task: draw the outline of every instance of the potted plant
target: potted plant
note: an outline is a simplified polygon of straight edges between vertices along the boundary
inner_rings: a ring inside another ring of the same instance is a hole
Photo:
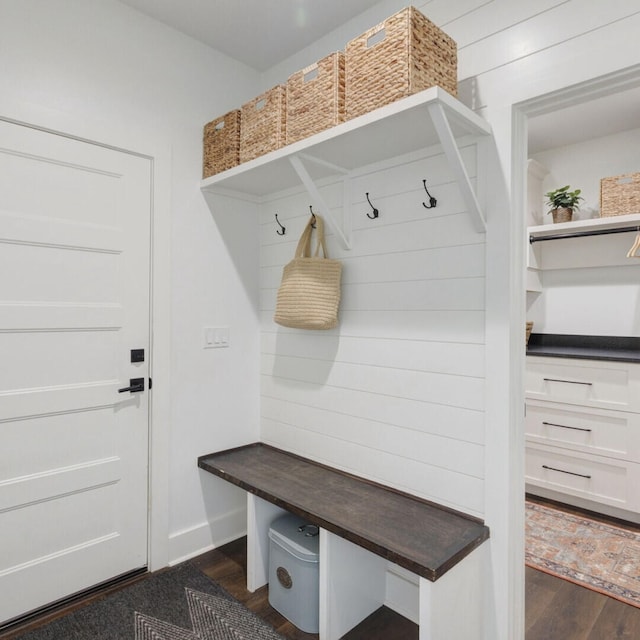
[[[547,204],[550,208],[548,213],[552,213],[553,223],[572,221],[573,211],[579,209],[579,202],[584,199],[580,196],[581,192],[580,188],[570,192],[570,184],[563,187],[546,193]]]

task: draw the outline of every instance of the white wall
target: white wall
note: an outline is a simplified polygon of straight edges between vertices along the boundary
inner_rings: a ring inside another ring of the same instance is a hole
[[[170,433],[154,435],[166,440],[167,460],[158,461],[161,486],[151,488],[168,493],[168,504],[164,505],[171,539],[164,564],[237,534],[239,493],[226,483],[204,482],[195,462],[198,455],[257,439],[258,426],[257,236],[246,223],[246,213],[230,206],[213,217],[200,191],[203,124],[254,95],[259,79],[256,72],[112,0],[4,0],[0,5],[0,54],[3,89],[0,93],[0,114],[140,152],[159,148],[167,157],[167,172],[154,176],[162,182],[163,202],[156,202],[156,213],[171,219],[155,221],[168,229],[170,252],[158,259],[171,317],[156,318],[156,327],[171,322],[171,353],[162,355],[170,370],[170,389],[166,370],[157,372],[153,394],[161,394],[170,415]],[[232,345],[228,350],[202,350],[202,327],[207,326],[230,326]],[[157,415],[157,424],[168,422],[166,415]],[[220,519],[228,512],[232,524]]]
[[[269,443],[481,517],[484,512],[484,343],[485,263],[484,234],[477,233],[446,160],[439,148],[417,156],[398,158],[383,169],[365,170],[352,180],[353,200],[343,207],[353,222],[353,249],[344,251],[334,235],[328,234],[329,255],[343,260],[342,296],[339,328],[329,331],[304,331],[281,328],[272,321],[283,265],[293,257],[298,239],[308,217],[309,196],[303,193],[278,197],[261,207],[262,439]],[[334,213],[338,218],[343,210],[341,184],[324,187],[326,199],[335,205]],[[471,178],[475,180],[475,145],[462,150]],[[438,202],[436,209],[426,210],[422,204],[427,198],[422,182],[424,178]],[[381,214],[374,222],[365,215],[370,209],[365,197],[367,191]],[[285,236],[276,235],[275,212],[288,230]]]
[[[640,261],[625,257],[635,238],[633,233],[625,234],[540,243],[533,246],[544,269],[541,273],[542,293],[528,293],[527,319],[534,321],[534,331],[541,333],[580,334],[623,336],[640,336],[640,288],[638,284]],[[550,171],[543,181],[542,193],[567,183],[582,189],[585,198],[576,217],[580,219],[599,217],[600,178],[638,171],[638,148],[640,144],[640,128],[616,134],[587,140],[536,154],[534,158]],[[551,223],[548,216],[544,223]]]
[[[135,140],[141,135],[171,151],[172,302],[171,400],[170,524],[172,560],[194,552],[232,528],[240,496],[209,477],[203,483],[195,467],[196,455],[257,437],[258,390],[256,361],[258,335],[253,277],[259,272],[251,250],[238,251],[241,240],[257,250],[257,239],[241,237],[251,227],[231,203],[217,203],[212,217],[199,192],[201,126],[209,119],[237,105],[332,50],[406,4],[386,0],[262,76],[109,0],[4,0],[0,5],[0,55],[4,85],[0,112],[56,128],[61,122],[99,137]],[[493,127],[502,172],[493,170],[492,184],[510,186],[519,177],[511,155],[514,136],[513,104],[640,63],[640,11],[636,0],[544,0],[534,3],[523,0],[433,0],[415,4],[459,43],[460,99],[486,117]],[[483,440],[466,442],[483,429],[469,429],[448,452],[464,447],[484,452],[481,500],[468,500],[459,486],[446,501],[483,514],[491,529],[492,566],[488,574],[486,639],[515,640],[522,632],[522,462],[524,447],[521,425],[524,300],[521,273],[524,211],[519,198],[509,204],[496,190],[489,207],[484,299],[485,393],[482,405],[486,417]],[[398,313],[386,332],[370,331],[373,303],[360,295],[368,288],[389,291],[383,274],[366,275],[375,257],[357,254],[347,262],[348,290],[362,301],[346,312],[354,318],[344,342],[326,337],[312,344],[318,350],[327,339],[329,354],[312,368],[314,376],[357,373],[365,386],[349,393],[377,394],[371,370],[391,367],[406,371],[407,388],[421,384],[429,373],[398,350],[371,354],[372,335],[401,345]],[[411,430],[396,417],[375,422],[358,408],[359,451],[370,445],[371,428],[375,425],[384,475],[402,484],[399,472],[405,453],[397,451],[394,465],[387,448],[410,446],[410,438],[390,439],[402,430],[426,448],[414,469],[429,466],[427,441],[440,442],[441,435],[423,431],[410,410]],[[202,325],[231,325],[232,348],[225,353],[200,350]],[[404,214],[411,187],[389,192],[395,179],[389,174],[381,178],[387,210]],[[290,252],[278,244],[276,260],[261,265],[263,326],[269,313],[269,268],[281,263]],[[476,353],[479,322],[445,340]],[[389,251],[372,238],[381,231],[368,226],[357,232],[361,248],[376,247],[375,254]],[[274,334],[265,330],[263,366],[273,365]],[[437,334],[420,333],[412,344],[439,348]],[[348,414],[343,404],[324,406],[321,401],[304,419],[328,410]],[[264,248],[271,232],[263,211],[259,227]],[[271,406],[264,400],[265,434],[274,437],[275,425],[265,423]],[[291,211],[306,210],[307,201],[292,199],[286,202]],[[440,480],[444,486],[454,461],[445,459]],[[422,400],[403,392],[398,395],[405,407]],[[423,219],[401,223],[419,230],[432,223]],[[420,479],[412,475],[409,488],[424,493]],[[482,381],[475,369],[456,375]],[[288,367],[292,361],[286,351],[277,357]],[[356,424],[349,422],[350,439],[356,438]],[[294,447],[295,441],[279,435],[279,441]],[[404,240],[398,240],[392,252],[402,251]],[[426,259],[427,247],[415,247]],[[290,238],[300,231],[293,222]],[[462,266],[478,265],[470,257]],[[484,360],[476,354],[475,367]],[[403,271],[395,262],[393,273]],[[336,353],[340,363],[331,366]]]
[[[488,574],[486,638],[510,640],[523,636],[523,472],[524,442],[522,425],[525,298],[522,273],[524,225],[524,157],[513,157],[514,139],[523,149],[524,117],[514,118],[514,107],[535,97],[640,63],[640,52],[635,43],[640,23],[640,7],[634,2],[601,3],[596,0],[547,0],[533,4],[524,0],[460,1],[433,0],[414,4],[458,42],[458,71],[461,100],[485,117],[493,127],[501,170],[493,174],[493,184],[515,188],[511,202],[501,200],[498,192],[488,213],[485,313],[484,362],[486,368],[484,406],[485,415],[484,454],[482,514],[491,529],[492,565]],[[277,396],[277,405],[269,398],[263,404],[263,433],[288,448],[320,447],[306,452],[341,465],[363,468],[399,483],[400,468],[413,468],[413,462],[407,463],[405,448],[415,435],[409,432],[381,455],[370,447],[373,432],[377,442],[393,441],[402,430],[384,419],[374,426],[361,418],[366,409],[354,409],[347,397],[361,392],[377,395],[375,369],[390,364],[372,359],[368,352],[369,342],[361,337],[372,320],[364,314],[359,323],[350,321],[356,309],[347,309],[346,342],[349,346],[350,371],[363,386],[338,399],[336,380],[345,360],[342,335],[330,348],[332,367],[325,363],[324,371],[315,359],[310,369],[317,373],[312,382],[319,383],[325,374],[328,385],[321,385],[301,399],[298,389],[292,401],[284,400],[284,383],[274,390],[274,343],[268,323],[269,297],[265,305],[263,373],[268,377],[262,392]],[[264,88],[286,80],[288,75],[333,50],[342,48],[349,39],[404,6],[404,2],[383,1],[367,12],[273,69],[262,78]],[[273,423],[275,410],[288,422],[294,414],[288,404],[296,404],[295,419],[309,425],[319,424],[318,418],[344,414],[356,417],[355,423],[306,428],[303,432]],[[434,477],[427,475],[428,482],[412,475],[405,481],[411,491],[426,493]],[[410,370],[410,382],[417,383],[423,374],[398,358],[392,365]],[[453,503],[469,508],[469,500],[455,484]],[[453,459],[441,460],[440,480],[446,484]],[[425,448],[411,455],[428,467],[430,451]],[[361,256],[348,259],[346,267],[356,269]],[[353,439],[361,426],[360,442],[344,444],[343,438]],[[369,238],[362,233],[355,239],[366,248]],[[431,423],[429,409],[425,407],[422,424]],[[263,262],[263,288],[270,264]],[[291,348],[287,341],[276,342],[286,350]],[[392,179],[384,178],[381,184],[387,189]],[[429,326],[418,339],[428,339]],[[334,438],[333,451],[328,444]]]
[[[589,136],[589,132],[585,130],[584,141],[547,150],[531,156],[548,170],[548,174],[544,177],[540,197],[542,210],[546,212],[549,207],[542,207],[544,193],[567,184],[573,188],[581,188],[584,199],[580,204],[580,210],[574,213],[574,219],[581,220],[599,217],[600,205],[600,182],[602,178],[638,171],[639,159],[638,149],[640,145],[640,128],[595,138]],[[551,224],[551,216],[546,216],[540,224]]]

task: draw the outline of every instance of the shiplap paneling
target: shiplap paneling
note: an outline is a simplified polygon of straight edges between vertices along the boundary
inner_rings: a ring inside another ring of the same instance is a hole
[[[488,38],[485,31],[483,37],[466,46],[460,41],[459,64],[460,78],[473,77],[488,71],[552,48],[559,44],[598,30],[640,13],[637,3],[626,0],[615,0],[605,3],[589,2],[587,7],[585,2],[580,0],[557,2],[555,7],[549,7],[547,11],[539,12],[537,4],[532,4],[529,17],[520,11],[521,20],[508,24],[502,23],[502,29],[493,33]],[[494,2],[497,16],[500,9],[510,4],[508,0]],[[484,19],[488,22],[491,15],[489,7],[485,9]],[[453,38],[456,30],[453,24],[448,26]]]
[[[390,426],[392,432],[398,427],[417,430],[425,430],[432,434],[481,445],[484,438],[483,412],[394,396],[337,387],[311,385],[300,381],[285,380],[266,375],[263,378],[263,399],[270,398],[296,403],[315,408],[338,407],[341,413],[373,421],[380,421]]]
[[[485,351],[484,342],[485,270],[484,234],[477,234],[441,149],[436,147],[363,169],[352,175],[346,204],[341,180],[319,186],[335,218],[352,215],[352,250],[344,250],[330,232],[326,237],[330,255],[344,262],[339,328],[327,332],[285,329],[272,321],[283,266],[291,259],[309,214],[309,195],[299,190],[278,194],[261,206],[260,305],[262,324],[262,357],[261,440],[479,516],[483,515]],[[472,144],[461,147],[463,160],[475,184],[476,150]],[[436,208],[426,209],[423,179],[438,202]],[[366,192],[380,212],[378,220],[369,219]],[[285,236],[276,235],[275,213],[287,229]]]

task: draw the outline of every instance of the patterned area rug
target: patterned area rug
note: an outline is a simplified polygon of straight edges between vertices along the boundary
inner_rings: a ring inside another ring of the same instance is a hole
[[[547,506],[527,501],[526,506],[526,538],[525,559],[527,565],[599,592],[640,608],[640,533],[635,532],[551,508]]]
[[[284,640],[281,635],[228,594],[218,585],[187,562],[171,569],[151,576],[129,587],[38,629],[19,636],[21,640]]]

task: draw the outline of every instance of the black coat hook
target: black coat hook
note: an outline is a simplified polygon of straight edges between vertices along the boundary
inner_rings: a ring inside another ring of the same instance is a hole
[[[313,221],[311,225],[314,230],[316,227],[316,216],[312,209],[312,205],[309,206],[309,207],[311,214],[313,218]]]
[[[286,228],[282,225],[278,219],[278,215],[276,212],[275,217],[275,219],[281,230],[276,229],[276,233],[281,236],[285,235],[286,231]]]
[[[426,192],[429,197],[429,205],[428,205],[424,202],[423,201],[423,206],[428,209],[436,207],[437,203],[437,201],[429,192],[426,185],[426,178],[423,182],[424,188]]]
[[[379,217],[379,210],[373,206],[369,198],[369,194],[367,191],[366,196],[366,198],[368,202],[372,209],[372,214],[366,213],[367,217],[371,219],[375,219]]]

